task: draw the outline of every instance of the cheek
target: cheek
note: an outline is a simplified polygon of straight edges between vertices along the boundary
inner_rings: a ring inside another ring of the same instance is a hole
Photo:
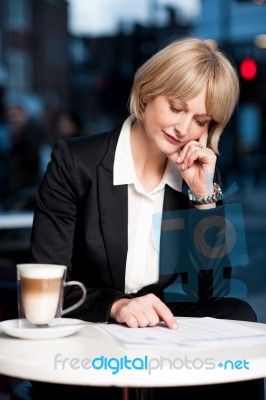
[[[208,128],[206,128],[196,127],[192,132],[190,140],[200,140],[202,138],[206,137],[208,134]]]
[[[169,113],[168,109],[165,105],[155,101],[150,100],[146,105],[145,107],[144,114],[144,119],[150,124],[160,126],[164,126],[171,125],[172,122]]]
[[[162,113],[158,112],[153,112],[151,113],[147,112],[145,116],[145,124],[147,129],[152,131],[155,134],[159,131],[164,127],[166,126],[165,119]]]

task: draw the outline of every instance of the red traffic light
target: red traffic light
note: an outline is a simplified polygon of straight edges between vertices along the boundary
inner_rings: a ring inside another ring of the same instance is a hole
[[[256,61],[252,58],[247,58],[243,59],[240,65],[240,73],[242,78],[246,80],[251,80],[255,78],[257,74],[257,65]]]

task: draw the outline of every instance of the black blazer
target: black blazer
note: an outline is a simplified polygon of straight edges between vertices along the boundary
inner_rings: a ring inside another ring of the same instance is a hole
[[[107,321],[112,303],[118,298],[136,296],[151,292],[164,299],[163,290],[179,275],[186,277],[187,268],[193,258],[194,270],[196,255],[189,252],[190,229],[187,229],[178,245],[180,257],[176,262],[179,269],[161,274],[159,283],[142,289],[139,293],[130,295],[124,294],[128,231],[128,192],[127,185],[113,186],[113,166],[116,147],[121,128],[120,127],[111,132],[94,136],[59,140],[53,150],[52,157],[38,192],[31,238],[31,261],[38,263],[60,264],[68,266],[68,279],[81,281],[87,286],[87,297],[84,304],[69,315],[89,321]],[[177,192],[166,185],[163,208],[164,211],[179,210],[186,210],[191,207],[186,193]],[[199,290],[196,296],[207,299],[212,296],[212,266],[197,271]],[[79,289],[66,291],[65,301],[67,307],[80,296]],[[228,281],[221,280],[220,295],[226,293]],[[163,248],[166,241],[162,239],[160,257],[161,261],[164,253]],[[199,214],[206,212],[198,209]]]

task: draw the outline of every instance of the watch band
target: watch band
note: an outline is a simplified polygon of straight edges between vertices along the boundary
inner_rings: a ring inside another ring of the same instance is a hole
[[[217,183],[213,183],[213,185],[214,191],[212,195],[202,197],[198,197],[195,195],[189,190],[188,191],[188,195],[189,199],[193,204],[198,205],[206,204],[210,204],[217,201],[222,200],[223,196],[223,195],[222,191],[220,187]]]

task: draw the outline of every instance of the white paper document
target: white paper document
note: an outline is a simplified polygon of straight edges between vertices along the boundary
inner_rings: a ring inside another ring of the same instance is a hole
[[[234,344],[243,344],[243,340],[246,342],[266,342],[266,331],[255,327],[248,327],[240,324],[234,321],[231,321],[207,317],[205,318],[190,318],[180,319],[176,318],[178,325],[178,330],[172,330],[168,328],[162,323],[154,327],[142,328],[130,328],[123,325],[115,324],[98,324],[100,328],[109,334],[121,344],[126,347],[147,346],[162,346],[167,345],[191,347],[206,346],[221,344],[227,344],[233,341]]]

